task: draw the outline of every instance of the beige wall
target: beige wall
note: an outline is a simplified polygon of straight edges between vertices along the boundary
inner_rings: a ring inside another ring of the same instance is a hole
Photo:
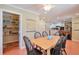
[[[45,22],[44,21],[40,21],[38,15],[34,13],[27,11],[22,10],[8,5],[0,5],[0,9],[2,9],[15,12],[20,13],[22,16],[22,25],[21,23],[22,29],[22,36],[25,35],[26,35],[27,26],[26,28],[27,24],[26,22],[28,22],[25,20],[30,19],[31,19],[35,20],[37,25],[36,26],[36,30],[40,29],[39,30],[39,31],[43,31],[44,28],[45,30],[45,25],[44,27]],[[22,48],[24,45],[24,43],[22,43]],[[42,27],[42,25],[43,25],[43,26]],[[41,28],[42,28],[42,29],[41,30]],[[0,34],[1,34],[1,33],[0,32]],[[21,36],[21,38],[22,38],[22,37]],[[21,43],[21,42],[20,41],[20,43]]]
[[[79,17],[76,17],[72,19],[72,40],[75,41],[79,41]]]

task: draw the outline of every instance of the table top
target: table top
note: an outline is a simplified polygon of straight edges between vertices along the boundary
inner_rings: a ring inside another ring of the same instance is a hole
[[[32,39],[31,42],[36,45],[40,47],[45,50],[52,48],[54,48],[57,42],[60,38],[59,36],[53,36],[51,40],[48,40],[48,37],[41,37],[36,39]]]

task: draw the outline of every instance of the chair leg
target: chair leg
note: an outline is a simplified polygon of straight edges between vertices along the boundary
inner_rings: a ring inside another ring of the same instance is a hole
[[[63,51],[64,51],[67,56],[67,54],[65,48]]]
[[[60,50],[60,55],[63,55],[62,50]]]
[[[64,49],[60,50],[63,52],[63,50],[66,55],[67,55],[66,50]]]
[[[41,55],[47,55],[47,51],[45,50],[41,50],[41,51],[43,54]]]

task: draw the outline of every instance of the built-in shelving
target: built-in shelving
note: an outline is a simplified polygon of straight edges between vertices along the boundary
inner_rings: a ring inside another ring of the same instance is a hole
[[[18,41],[18,37],[19,27],[19,15],[14,14],[6,12],[3,12],[3,43],[5,44],[10,43],[16,41]]]

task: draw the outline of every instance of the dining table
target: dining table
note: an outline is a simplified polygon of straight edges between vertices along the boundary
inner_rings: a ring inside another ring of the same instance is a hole
[[[36,45],[37,46],[46,51],[48,52],[46,52],[48,56],[49,55],[51,54],[50,51],[53,47],[54,48],[57,42],[60,38],[60,36],[54,36],[56,35],[52,36],[52,38],[50,39],[48,39],[48,36],[44,37],[40,37],[35,39],[31,39],[32,44]]]

